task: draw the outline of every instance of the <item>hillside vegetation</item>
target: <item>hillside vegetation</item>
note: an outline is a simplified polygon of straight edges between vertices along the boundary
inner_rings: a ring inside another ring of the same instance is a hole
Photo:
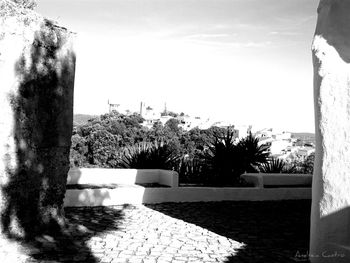
[[[176,170],[180,176],[180,183],[189,183],[205,185],[242,185],[239,176],[245,172],[258,172],[263,169],[272,172],[283,172],[287,170],[291,172],[301,172],[306,171],[301,164],[284,164],[277,167],[273,165],[268,168],[267,164],[272,161],[270,157],[269,146],[259,144],[259,140],[251,134],[245,138],[238,140],[233,131],[233,127],[221,128],[215,126],[204,130],[196,128],[186,131],[179,127],[179,121],[173,117],[163,125],[159,122],[153,124],[150,129],[142,125],[144,120],[139,114],[125,115],[114,112],[99,116],[80,115],[75,117],[75,125],[73,131],[70,159],[71,166],[85,167],[125,168],[148,169],[161,169]]]

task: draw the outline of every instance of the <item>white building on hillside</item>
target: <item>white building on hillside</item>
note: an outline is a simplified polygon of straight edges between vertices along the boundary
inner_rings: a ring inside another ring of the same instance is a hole
[[[300,157],[306,158],[307,157],[313,153],[315,152],[315,148],[311,147],[299,147],[297,150],[296,154]]]
[[[119,112],[117,113],[128,115],[132,114],[132,111],[124,104],[119,103],[115,101],[108,100],[108,104],[109,112],[110,113],[114,111]]]
[[[240,139],[244,138],[248,136],[252,129],[252,125],[235,125],[235,130],[237,130],[238,134],[238,138]]]
[[[286,153],[288,147],[292,147],[292,142],[289,140],[274,140],[271,142],[270,151],[271,155],[278,155]]]

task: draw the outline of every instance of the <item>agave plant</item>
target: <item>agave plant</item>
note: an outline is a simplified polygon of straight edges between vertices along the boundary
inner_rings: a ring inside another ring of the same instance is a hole
[[[151,147],[150,143],[140,143],[138,144],[124,148],[123,154],[122,154],[120,162],[120,167],[125,168],[139,168],[147,166],[147,161],[149,153]]]
[[[281,159],[275,158],[271,158],[269,162],[267,163],[262,164],[259,168],[260,172],[265,173],[295,173],[296,171],[295,166],[290,166],[288,163]]]
[[[236,156],[236,146],[234,140],[234,134],[229,129],[225,136],[216,135],[213,142],[208,145],[208,149],[205,156],[205,160],[208,166],[209,171],[212,175],[211,179],[212,183],[217,184],[232,184],[238,183],[238,178],[240,177],[235,176],[235,171],[237,159]]]
[[[195,158],[188,158],[184,157],[180,159],[179,165],[177,171],[179,174],[179,179],[180,183],[200,183],[205,184],[208,180],[206,174],[206,164],[203,159]]]
[[[268,145],[259,145],[259,139],[252,135],[250,132],[249,135],[241,140],[237,145],[238,158],[240,159],[241,165],[241,172],[256,172],[258,167],[263,164],[268,162],[270,153]]]
[[[130,147],[125,148],[120,163],[120,167],[126,168],[143,169],[173,169],[178,157],[172,152],[167,144],[152,143],[142,142]]]

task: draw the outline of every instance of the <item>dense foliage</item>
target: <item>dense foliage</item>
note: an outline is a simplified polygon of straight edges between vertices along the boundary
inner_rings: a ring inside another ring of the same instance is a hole
[[[315,154],[313,153],[306,158],[298,159],[288,162],[281,159],[273,158],[272,158],[266,163],[265,163],[259,167],[259,171],[263,173],[278,173],[299,174],[312,174],[313,172],[313,168],[314,164]]]
[[[239,141],[230,127],[226,128],[213,127],[203,130],[195,128],[187,132],[179,127],[179,121],[175,118],[168,120],[164,125],[160,122],[156,123],[150,128],[140,125],[144,121],[139,114],[125,115],[114,112],[90,119],[84,123],[75,123],[72,139],[71,156],[71,166],[86,167],[124,168],[151,169],[165,169],[176,170],[180,176],[180,183],[186,183],[206,185],[237,185],[241,183],[239,177],[243,172],[256,172],[269,169],[269,147],[265,145],[259,145],[259,140],[251,134]],[[299,165],[299,169],[309,173],[310,167],[303,162],[295,162],[295,166]]]
[[[11,0],[14,2],[18,5],[24,8],[33,9],[37,6],[36,0]]]

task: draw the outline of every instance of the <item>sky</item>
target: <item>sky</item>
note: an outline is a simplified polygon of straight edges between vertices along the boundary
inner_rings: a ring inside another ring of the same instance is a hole
[[[311,44],[317,17],[316,12],[318,0],[39,0],[36,11],[77,33],[75,44],[77,59],[74,98],[74,113],[100,114],[108,112],[108,99],[134,111],[138,110],[141,101],[158,110],[163,110],[165,102],[168,110],[187,113],[193,116],[209,117],[216,120],[230,121],[237,125],[249,124],[260,127],[274,127],[296,132],[314,132],[313,89],[313,73],[311,55]]]

